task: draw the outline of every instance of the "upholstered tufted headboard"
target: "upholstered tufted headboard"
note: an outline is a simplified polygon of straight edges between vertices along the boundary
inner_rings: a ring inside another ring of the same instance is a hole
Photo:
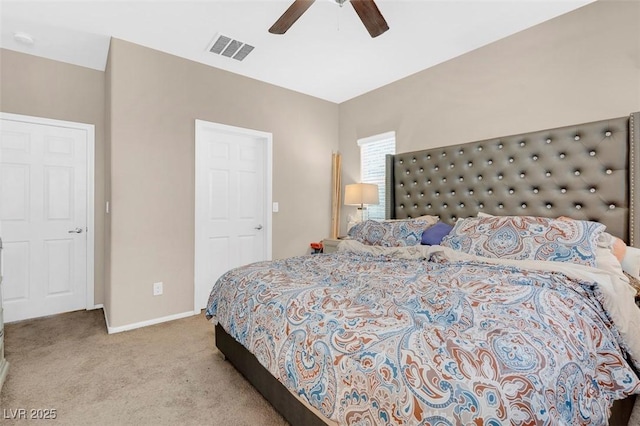
[[[441,220],[452,223],[458,218],[474,216],[480,211],[500,215],[524,215],[554,217],[565,216],[604,223],[609,232],[623,239],[630,245],[640,246],[640,193],[640,133],[636,127],[640,125],[640,112],[630,116],[488,140],[387,156],[386,218],[407,218],[428,214],[440,216]]]

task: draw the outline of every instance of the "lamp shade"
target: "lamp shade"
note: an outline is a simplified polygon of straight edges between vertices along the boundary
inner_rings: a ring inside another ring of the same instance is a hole
[[[345,186],[345,197],[344,201],[345,205],[353,205],[362,206],[366,204],[369,205],[379,204],[378,191],[379,193],[378,185],[374,184],[357,183],[355,184],[350,184]]]

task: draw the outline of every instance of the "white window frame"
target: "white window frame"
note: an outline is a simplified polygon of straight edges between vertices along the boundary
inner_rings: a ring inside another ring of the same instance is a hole
[[[393,154],[395,154],[396,148],[396,132],[394,131],[387,132],[363,138],[357,140],[357,144],[360,149],[360,181],[363,182],[362,151],[362,147],[369,144],[389,141],[392,140],[394,141],[394,150]],[[385,187],[384,182],[379,189],[381,197],[380,196],[380,201],[386,200]],[[383,205],[383,211],[385,210],[385,206]]]

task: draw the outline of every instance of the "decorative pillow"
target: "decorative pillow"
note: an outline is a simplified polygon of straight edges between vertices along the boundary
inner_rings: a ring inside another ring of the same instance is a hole
[[[623,269],[626,273],[639,280],[640,280],[640,249],[638,248],[627,246],[625,255],[621,263]]]
[[[364,244],[369,245],[391,247],[412,246],[420,244],[423,231],[429,227],[436,223],[437,219],[415,219],[383,221],[368,220],[357,224],[348,231],[348,236]]]
[[[501,216],[495,217],[468,218],[456,223],[451,233],[444,238],[441,245],[460,251],[484,257],[523,260],[541,260],[577,263],[589,266],[596,266],[596,251],[598,235],[604,231],[605,226],[596,222],[573,220],[562,220],[539,217],[523,216]]]
[[[444,237],[450,233],[453,228],[453,226],[443,222],[439,222],[425,230],[422,235],[421,244],[424,245],[439,245]]]
[[[604,231],[598,238],[598,247],[608,250],[611,254],[617,258],[624,272],[635,278],[640,280],[640,249],[633,247],[627,246],[624,241]]]

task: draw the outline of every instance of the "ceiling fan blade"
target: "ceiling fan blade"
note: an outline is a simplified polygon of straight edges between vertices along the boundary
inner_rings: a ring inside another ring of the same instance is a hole
[[[316,0],[295,0],[294,2],[273,25],[269,30],[270,33],[277,34],[284,34],[300,17],[314,2]]]
[[[373,0],[351,0],[350,2],[366,28],[370,34],[372,38],[374,38],[386,32],[389,28],[387,23]]]

